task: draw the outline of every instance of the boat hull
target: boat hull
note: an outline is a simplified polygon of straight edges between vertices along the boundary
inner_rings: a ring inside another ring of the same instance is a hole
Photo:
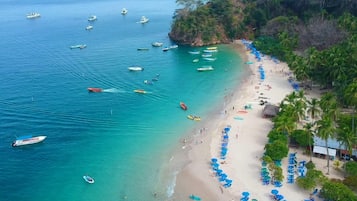
[[[95,182],[93,178],[87,175],[83,176],[83,178],[87,183],[92,184]]]
[[[145,69],[142,67],[128,67],[128,70],[131,71],[142,71]]]
[[[144,94],[148,93],[144,90],[138,89],[133,91],[136,93]]]
[[[186,111],[188,108],[186,104],[182,102],[180,102],[180,105],[181,109]]]
[[[102,92],[102,89],[100,88],[88,88],[87,90],[89,91],[87,92],[98,93]]]
[[[19,139],[15,140],[12,144],[13,147],[16,147],[21,146],[34,144],[39,143],[43,141],[48,137],[46,136],[35,136],[37,137],[32,137],[23,139]]]

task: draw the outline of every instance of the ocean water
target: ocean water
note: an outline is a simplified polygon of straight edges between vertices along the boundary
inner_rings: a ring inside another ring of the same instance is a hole
[[[151,46],[152,42],[159,41],[168,46],[173,44],[168,37],[173,15],[177,6],[174,0],[135,0],[131,1],[91,0],[78,0],[52,1],[46,0],[20,1],[0,0],[0,76],[2,83],[0,87],[0,201],[109,201],[128,200],[135,201],[168,200],[173,191],[175,175],[182,165],[178,163],[176,168],[168,168],[171,159],[179,147],[182,137],[208,119],[208,115],[222,106],[223,97],[232,91],[239,82],[244,72],[240,57],[229,45],[219,45],[219,51],[212,56],[218,59],[212,62],[205,61],[198,55],[190,55],[188,51],[204,49],[180,46],[166,52]],[[23,135],[46,135],[47,139],[43,143],[22,147],[12,148],[11,143],[16,137]],[[92,23],[94,27],[90,32],[85,30],[90,15],[96,15],[99,19]],[[198,73],[195,68],[211,65],[216,69],[211,72]],[[127,68],[132,65],[140,65],[146,69],[142,72],[129,72]],[[202,116],[202,122],[189,121],[186,117],[189,113]],[[41,18],[29,20],[24,16],[31,12],[40,12]],[[87,87],[99,87],[105,89],[103,93],[88,93]],[[87,184],[81,177],[87,174],[95,178],[95,184]],[[159,80],[150,85],[145,85],[142,81],[151,79],[159,74]],[[144,15],[150,19],[149,23],[143,25],[136,22]],[[189,111],[182,111],[179,107],[179,101],[184,101],[189,107]],[[87,49],[70,49],[69,46],[86,43]],[[135,94],[134,89],[145,89],[148,94]],[[125,17],[119,13],[124,6],[129,12]],[[137,48],[148,48],[148,51],[137,51]],[[191,61],[196,58],[201,58],[197,64]],[[156,198],[152,196],[153,191],[158,193]]]

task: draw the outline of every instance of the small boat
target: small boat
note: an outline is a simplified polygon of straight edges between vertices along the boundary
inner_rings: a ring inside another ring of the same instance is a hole
[[[192,54],[196,54],[194,55],[199,54],[200,54],[200,51],[190,51],[187,53]]]
[[[165,52],[169,50],[171,49],[169,47],[165,47],[161,50]]]
[[[93,26],[91,25],[87,25],[89,26],[86,26],[85,30],[92,30],[93,28]]]
[[[199,59],[193,59],[193,61],[191,62],[195,63],[199,62]]]
[[[160,74],[156,74],[156,75],[153,79],[152,77],[152,81],[158,81],[160,76]]]
[[[138,51],[148,51],[150,49],[148,48],[137,48]]]
[[[203,52],[208,53],[218,52],[218,50],[214,49],[215,50],[211,50],[205,49],[207,50],[203,50]]]
[[[153,84],[153,82],[148,80],[144,80],[144,84],[151,85]]]
[[[122,8],[121,13],[122,15],[126,15],[128,12],[129,11],[125,8]]]
[[[215,69],[211,66],[203,66],[205,67],[197,68],[197,71],[201,72],[208,71],[212,71]]]
[[[47,136],[38,136],[34,137],[30,135],[31,136],[23,136],[16,138],[16,139],[12,144],[13,147],[16,147],[26,145],[35,144],[41,142],[46,139]]]
[[[139,23],[144,24],[150,21],[149,20],[149,19],[144,16],[142,16],[139,22]]]
[[[191,120],[198,121],[202,120],[201,119],[200,117],[193,115],[188,115],[187,118]]]
[[[137,89],[133,91],[136,93],[145,94],[147,93],[145,90],[141,89]]]
[[[211,47],[208,47],[205,49],[210,50],[217,50],[217,47],[215,46]]]
[[[187,105],[183,102],[180,102],[180,105],[181,109],[186,110],[188,109]]]
[[[101,88],[87,88],[88,92],[99,93],[103,91]]]
[[[87,175],[84,175],[83,178],[87,183],[92,184],[95,182],[93,178]]]
[[[40,13],[32,12],[34,13],[30,13],[26,15],[27,20],[28,19],[32,19],[39,18],[41,16]]]
[[[173,45],[169,46],[169,49],[174,49],[178,48],[178,45]]]
[[[131,71],[142,71],[145,69],[143,67],[137,66],[132,66],[128,67],[128,70]]]
[[[217,58],[206,57],[202,58],[207,61],[215,61],[216,59]]]
[[[89,17],[88,20],[88,21],[92,22],[97,20],[97,16],[93,15]]]
[[[207,57],[205,58],[209,57],[212,57],[214,55],[206,53],[201,55],[203,57]]]
[[[164,44],[161,42],[153,42],[152,45],[154,47],[160,47]]]
[[[70,46],[70,49],[83,49],[87,47],[87,45],[83,44],[79,44],[81,45],[76,45]]]

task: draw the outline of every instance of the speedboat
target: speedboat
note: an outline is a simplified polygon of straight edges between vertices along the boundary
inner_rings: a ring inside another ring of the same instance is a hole
[[[181,109],[186,110],[188,109],[187,105],[183,102],[180,102],[180,105]]]
[[[199,59],[193,59],[193,61],[191,62],[195,63],[199,62]]]
[[[83,44],[79,44],[81,45],[76,45],[70,46],[70,49],[83,49],[87,47],[87,45]]]
[[[99,93],[103,91],[101,88],[87,88],[88,90],[88,92]]]
[[[208,71],[212,71],[215,69],[211,66],[203,66],[205,67],[197,68],[197,71],[201,72]]]
[[[163,50],[162,51],[166,52],[167,51],[171,49],[169,47],[165,47],[161,49]]]
[[[93,15],[89,17],[88,20],[88,21],[92,22],[97,20],[97,16]]]
[[[132,66],[128,67],[128,70],[131,71],[142,71],[145,69],[143,67],[137,66]]]
[[[203,50],[203,52],[208,53],[218,52],[218,50],[216,49],[211,49],[213,50],[207,49],[205,50]]]
[[[169,46],[169,49],[174,49],[178,48],[178,45],[173,45]]]
[[[188,115],[187,118],[191,120],[198,121],[202,120],[201,119],[200,117],[193,115]]]
[[[200,51],[190,51],[187,53],[192,54],[200,54]]]
[[[85,26],[87,27],[84,29],[89,30],[93,29],[93,26],[91,25],[87,25],[89,26]]]
[[[161,42],[153,42],[152,45],[154,47],[160,47],[164,44]]]
[[[138,51],[148,51],[150,49],[148,48],[137,48]]]
[[[208,47],[205,49],[210,50],[217,50],[217,47],[215,46],[211,47]]]
[[[145,94],[147,93],[145,90],[141,89],[137,89],[133,91],[136,93]]]
[[[144,24],[150,21],[149,20],[149,19],[144,16],[142,16],[139,22],[139,23]]]
[[[46,139],[47,136],[35,136],[37,137],[29,136],[24,136],[20,137],[16,138],[16,139],[12,144],[13,147],[17,147],[20,146],[33,144],[41,142]]]
[[[32,19],[37,18],[41,16],[40,13],[37,13],[33,12],[35,13],[30,13],[26,15],[27,20],[28,19]]]
[[[207,61],[215,61],[216,59],[217,58],[206,57],[202,58]]]
[[[92,184],[95,182],[93,178],[87,175],[84,175],[83,178],[87,183]]]
[[[121,12],[122,15],[126,15],[128,12],[129,11],[125,8],[123,8]]]
[[[144,80],[144,84],[151,85],[153,84],[153,82],[148,80]]]

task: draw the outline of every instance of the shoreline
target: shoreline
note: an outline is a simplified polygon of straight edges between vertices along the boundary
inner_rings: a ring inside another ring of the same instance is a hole
[[[251,68],[246,68],[244,74],[245,80],[241,82],[233,89],[237,93],[227,94],[224,100],[225,104],[221,109],[219,108],[210,114],[210,117],[213,116],[214,121],[207,122],[207,120],[202,123],[204,130],[202,131],[201,136],[192,136],[192,133],[184,135],[192,139],[183,144],[183,147],[188,148],[185,152],[188,161],[184,167],[176,176],[176,183],[174,193],[170,200],[186,200],[190,194],[198,195],[204,200],[231,200],[232,195],[224,189],[222,189],[220,183],[212,180],[212,176],[209,171],[209,162],[212,155],[212,142],[219,132],[219,130],[225,127],[224,123],[227,119],[228,115],[223,112],[229,108],[233,108],[233,102],[238,99],[242,98],[239,92],[247,89],[248,80],[253,79],[254,74]],[[243,62],[239,65],[248,65],[244,63],[250,58],[243,44],[239,43],[233,43],[232,46],[241,57]],[[196,168],[204,170],[199,172],[194,170],[198,169]],[[203,141],[196,141],[198,137]]]
[[[174,201],[184,200],[188,200],[189,195],[199,196],[202,200],[223,201],[227,201],[240,200],[242,192],[249,192],[252,198],[260,200],[271,200],[271,190],[277,188],[272,185],[263,185],[260,179],[261,163],[260,159],[263,155],[264,151],[264,147],[267,142],[267,135],[273,125],[271,119],[263,118],[262,111],[265,106],[259,105],[260,101],[266,101],[277,106],[289,93],[293,92],[293,88],[289,83],[287,79],[290,74],[286,63],[276,62],[267,56],[262,57],[262,60],[258,62],[241,41],[235,41],[232,45],[236,48],[237,52],[242,58],[243,65],[247,67],[248,76],[236,87],[231,97],[226,99],[222,115],[210,116],[210,122],[203,122],[208,129],[200,130],[201,140],[198,144],[196,139],[183,146],[190,148],[186,152],[188,162],[176,176],[176,184],[174,188],[174,193],[170,199]],[[296,184],[288,184],[284,179],[282,187],[278,188],[287,200],[304,200],[309,198],[309,192],[299,188]],[[219,166],[232,182],[230,187],[225,188],[215,175],[210,164],[211,158],[218,158]],[[220,159],[221,146],[222,142],[222,131],[228,125],[230,126],[228,146],[227,147],[228,151],[225,160]],[[298,151],[297,160],[308,160],[308,156],[304,155],[301,151],[290,148],[289,153]],[[258,69],[259,65],[263,66],[266,76],[262,81],[259,76]],[[287,172],[287,157],[282,160],[282,167],[285,179]],[[323,167],[324,161],[318,161],[317,166]],[[252,107],[250,109],[245,109],[246,104]],[[318,159],[313,158],[315,164]],[[246,64],[248,61],[253,63]],[[315,198],[316,201],[320,198]]]

